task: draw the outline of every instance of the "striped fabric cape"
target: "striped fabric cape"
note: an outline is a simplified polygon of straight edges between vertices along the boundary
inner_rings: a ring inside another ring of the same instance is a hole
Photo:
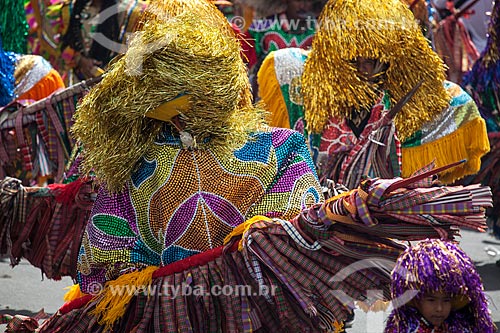
[[[449,107],[442,111],[437,118],[425,124],[407,140],[402,143],[402,155],[401,176],[406,177],[435,160],[438,167],[464,159],[468,162],[453,169],[447,170],[439,176],[443,182],[450,183],[467,175],[476,173],[479,169],[481,157],[490,150],[484,121],[481,117],[472,99],[458,86],[450,82],[444,82],[444,86],[451,96]],[[259,92],[271,113],[270,125],[295,129],[305,134],[319,174],[330,173],[328,159],[334,160],[345,151],[349,151],[359,145],[361,140],[354,135],[344,119],[330,119],[321,133],[307,133],[304,117],[303,97],[301,93],[301,79],[308,54],[303,50],[291,48],[272,52],[265,60],[258,74]],[[370,118],[365,128],[368,136],[372,125],[390,108],[390,92],[384,91],[376,106],[372,108]],[[394,148],[389,156],[395,156],[397,149]],[[394,165],[393,161],[388,159],[386,165]],[[334,179],[341,182],[343,179]]]
[[[484,208],[491,206],[491,193],[488,188],[477,185],[452,187],[437,186],[433,175],[442,169],[422,171],[410,179],[365,179],[358,188],[306,209],[290,220],[256,216],[236,228],[226,237],[225,246],[201,253],[162,267],[149,266],[141,271],[130,272],[108,282],[97,295],[75,293],[62,308],[39,328],[39,332],[103,332],[107,331],[164,332],[256,332],[263,331],[339,332],[351,309],[359,302],[369,308],[390,300],[390,273],[396,259],[406,246],[398,242],[431,238],[453,239],[458,233],[457,226],[485,230]],[[368,298],[366,290],[383,290],[379,298]],[[235,286],[245,286],[245,291],[234,292]],[[226,293],[220,293],[221,286],[226,286]]]
[[[31,104],[26,101],[19,100],[0,109],[0,179],[7,177],[13,177],[21,180],[24,186],[37,185],[39,181],[43,182],[50,178],[60,183],[63,179],[65,168],[75,144],[75,140],[68,132],[74,122],[73,118],[79,101],[100,78],[95,78],[58,91],[52,91],[50,95]]]
[[[44,187],[24,187],[18,179],[8,177],[0,181],[0,243],[0,253],[9,255],[11,266],[16,266],[22,258],[27,259],[30,264],[40,269],[43,275],[50,279],[58,280],[65,275],[76,279],[77,261],[81,238],[88,220],[95,196],[95,190],[92,186],[92,180],[86,180],[78,179],[67,184],[55,184]]]

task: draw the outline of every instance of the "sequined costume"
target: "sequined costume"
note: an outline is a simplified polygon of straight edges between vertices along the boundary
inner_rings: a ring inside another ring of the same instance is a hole
[[[128,266],[144,267],[148,265],[163,266],[198,253],[221,246],[225,236],[235,227],[257,214],[288,219],[293,217],[303,209],[321,200],[321,194],[312,162],[302,136],[296,132],[283,129],[270,129],[255,135],[241,148],[230,154],[222,154],[209,150],[182,150],[178,138],[162,136],[144,157],[138,170],[133,174],[124,191],[118,194],[109,194],[105,189],[101,188],[84,236],[79,265],[79,281],[83,292],[92,292],[86,286],[104,282],[105,275],[107,280],[116,278],[120,270]]]

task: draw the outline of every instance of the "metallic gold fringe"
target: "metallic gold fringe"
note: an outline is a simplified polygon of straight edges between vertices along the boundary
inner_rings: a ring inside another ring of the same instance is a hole
[[[422,79],[424,83],[414,97],[405,106],[395,119],[399,137],[403,141],[416,132],[423,124],[436,116],[449,104],[450,97],[442,85],[445,78],[445,67],[438,55],[430,48],[411,12],[401,0],[335,0],[327,3],[319,19],[319,27],[312,46],[312,50],[305,64],[302,86],[304,96],[305,116],[308,128],[313,132],[321,132],[329,116],[340,118],[349,117],[353,109],[371,108],[377,96],[376,89],[388,89],[393,103],[398,101]],[[376,87],[360,78],[353,62],[358,57],[377,59],[389,65],[384,81],[380,87]]]
[[[155,0],[150,2],[146,10],[143,14],[136,27],[135,30],[143,30],[143,26],[154,21],[164,22],[180,14],[188,12],[197,14],[208,19],[212,24],[217,25],[226,33],[232,36],[234,32],[230,25],[227,24],[227,21],[221,11],[216,8],[210,1],[204,0]]]
[[[163,126],[163,122],[145,117],[146,113],[182,93],[190,94],[191,109],[180,117],[185,124],[184,130],[192,135],[195,141],[195,149],[209,147],[229,152],[242,145],[248,138],[248,132],[256,131],[263,122],[262,112],[251,104],[250,87],[245,66],[240,57],[240,46],[236,39],[222,30],[218,13],[189,12],[168,20],[154,20],[145,23],[143,32],[139,32],[131,41],[127,53],[113,64],[101,82],[83,99],[76,116],[76,123],[71,130],[82,143],[84,150],[83,172],[94,171],[98,180],[106,185],[109,191],[114,192],[122,190],[138,161],[152,146]],[[227,26],[228,21],[221,16]]]

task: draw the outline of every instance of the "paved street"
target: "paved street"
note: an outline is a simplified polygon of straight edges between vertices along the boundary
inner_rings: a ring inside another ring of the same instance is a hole
[[[72,284],[71,279],[65,278],[61,281],[42,280],[40,271],[24,261],[13,269],[9,265],[9,259],[0,257],[0,313],[33,315],[43,308],[48,313],[54,313],[63,302],[62,298],[65,292],[64,288]],[[483,249],[488,246],[492,246],[500,250],[500,242],[489,235],[470,231],[462,231],[461,246],[472,258],[476,262],[477,268],[482,277],[487,295],[491,302],[491,308],[494,320],[500,327],[500,267],[495,266],[495,262],[500,256],[494,257],[488,255]],[[350,333],[382,333],[384,322],[387,312],[370,313],[366,314],[358,309],[353,326],[346,331]],[[5,326],[0,326],[0,331],[4,330]]]

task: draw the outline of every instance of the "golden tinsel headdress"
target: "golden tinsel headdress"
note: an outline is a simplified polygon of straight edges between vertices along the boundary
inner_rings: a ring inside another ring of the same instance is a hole
[[[329,0],[320,16],[318,30],[306,63],[302,79],[305,113],[308,129],[314,132],[321,132],[329,116],[341,118],[350,117],[353,110],[369,109],[379,96],[372,84],[361,78],[355,64],[358,57],[378,60],[388,66],[380,87],[388,90],[393,103],[399,100],[419,82],[423,79],[423,85],[397,116],[395,122],[400,138],[404,141],[421,127],[423,123],[431,119],[448,105],[450,98],[442,85],[445,78],[445,68],[440,58],[430,47],[407,5],[399,0]]]
[[[263,114],[252,106],[249,83],[245,66],[240,56],[240,46],[235,37],[220,28],[219,13],[211,13],[189,12],[167,20],[152,20],[144,25],[144,31],[137,33],[130,43],[127,53],[113,64],[100,83],[85,96],[76,114],[76,121],[72,130],[77,139],[82,142],[84,151],[84,172],[94,171],[98,180],[105,184],[110,192],[121,191],[134,169],[138,160],[154,145],[154,141],[164,126],[164,122],[148,117],[150,113],[166,105],[172,107],[172,101],[183,100],[179,108],[181,122],[185,124],[183,131],[189,133],[194,139],[194,148],[210,147],[230,151],[242,145],[248,139],[248,132],[255,131],[262,122]],[[187,95],[187,99],[178,98]]]
[[[150,2],[141,17],[135,30],[143,30],[144,25],[153,21],[165,21],[183,13],[195,13],[200,16],[209,19],[212,24],[220,27],[224,33],[231,35],[235,33],[220,10],[218,10],[213,3],[213,1],[205,0],[156,0]]]

